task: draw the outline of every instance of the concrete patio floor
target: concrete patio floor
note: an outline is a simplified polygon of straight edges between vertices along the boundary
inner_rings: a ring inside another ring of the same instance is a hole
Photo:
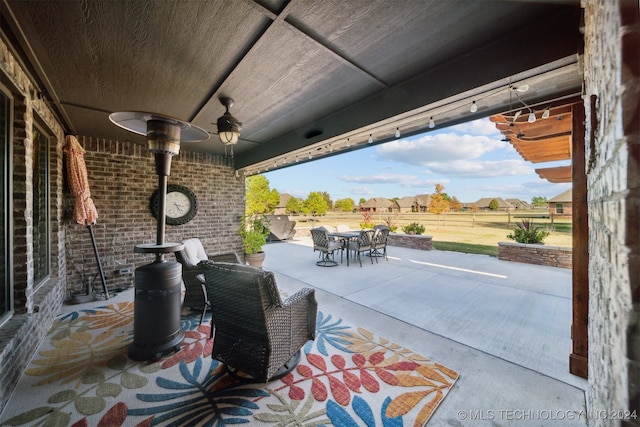
[[[389,247],[389,261],[379,259],[377,264],[365,256],[362,267],[355,261],[348,268],[345,262],[335,267],[317,267],[318,253],[313,252],[311,238],[300,237],[286,242],[271,243],[265,246],[266,258],[263,268],[274,272],[279,287],[292,292],[306,286],[315,288],[320,310],[324,310],[353,325],[363,326],[399,344],[456,370],[461,375],[452,391],[430,419],[429,426],[503,425],[512,426],[586,425],[585,391],[588,382],[569,373],[571,309],[571,270],[502,261],[493,257],[444,251],[426,251]]]
[[[286,242],[269,243],[265,247],[266,257],[263,268],[274,272],[279,288],[292,293],[304,287],[314,287],[320,310],[342,320],[345,324],[364,327],[394,342],[457,371],[460,378],[429,420],[428,426],[586,426],[585,379],[568,374],[568,360],[570,351],[571,299],[571,270],[501,261],[493,257],[435,250],[424,251],[389,246],[389,261],[379,259],[377,264],[365,256],[362,267],[356,262],[347,267],[346,261],[335,267],[317,267],[318,253],[313,252],[311,238],[300,237]],[[111,296],[110,303],[133,299],[133,288]],[[84,307],[105,304],[104,300],[80,305]],[[78,310],[78,305],[63,306],[63,311]]]

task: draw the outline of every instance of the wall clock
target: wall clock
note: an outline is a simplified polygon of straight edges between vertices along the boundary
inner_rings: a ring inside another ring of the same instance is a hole
[[[182,225],[192,220],[196,215],[198,208],[198,201],[194,192],[185,186],[179,185],[168,185],[166,199],[166,224],[171,225]],[[158,189],[152,195],[150,201],[150,208],[154,217],[157,218],[159,208]]]

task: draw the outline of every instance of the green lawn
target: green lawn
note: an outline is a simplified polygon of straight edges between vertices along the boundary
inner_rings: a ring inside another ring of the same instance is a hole
[[[440,215],[423,213],[399,214],[371,214],[371,222],[375,224],[386,224],[389,220],[394,225],[399,226],[397,232],[402,232],[401,226],[414,222],[424,225],[426,230],[423,234],[432,236],[434,249],[497,256],[499,241],[511,241],[506,237],[523,218],[533,219],[535,225],[550,231],[550,235],[544,240],[545,245],[572,247],[572,226],[571,217],[551,219],[543,211],[537,210],[524,212],[520,211],[516,214],[509,214],[505,212],[478,212],[474,214],[469,212],[451,213]],[[296,216],[289,216],[292,220],[297,221],[296,228],[324,226],[334,227],[340,224],[345,224],[355,230],[360,229],[360,224],[364,221],[361,213],[346,213],[330,212],[325,215],[316,217]]]
[[[497,257],[498,253],[498,246],[483,245],[454,242],[440,241],[432,241],[433,248],[439,250],[460,252],[472,254],[479,254],[492,256]]]

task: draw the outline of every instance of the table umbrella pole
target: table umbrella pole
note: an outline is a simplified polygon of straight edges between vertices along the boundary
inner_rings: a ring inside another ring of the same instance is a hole
[[[109,295],[108,290],[106,283],[106,279],[101,261],[96,243],[92,225],[90,224],[86,226],[89,230],[92,242],[94,252],[95,256],[98,266],[106,299],[109,299]]]

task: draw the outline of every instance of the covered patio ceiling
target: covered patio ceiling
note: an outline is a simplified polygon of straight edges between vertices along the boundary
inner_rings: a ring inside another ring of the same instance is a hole
[[[120,111],[145,111],[185,120],[208,131],[212,137],[206,141],[183,144],[182,149],[224,155],[226,149],[217,138],[216,119],[225,112],[218,98],[228,96],[235,101],[230,113],[243,123],[239,142],[233,147],[235,168],[248,175],[367,146],[393,140],[397,129],[403,137],[428,131],[431,117],[437,128],[520,108],[512,91],[528,85],[527,92],[517,92],[522,101],[541,114],[544,104],[580,94],[582,82],[579,63],[582,46],[580,1],[304,0],[195,0],[39,1],[1,0],[2,30],[18,47],[18,52],[40,87],[34,95],[46,98],[69,133],[145,144],[145,138],[118,128],[107,119],[110,113]],[[479,109],[469,112],[473,100]]]

